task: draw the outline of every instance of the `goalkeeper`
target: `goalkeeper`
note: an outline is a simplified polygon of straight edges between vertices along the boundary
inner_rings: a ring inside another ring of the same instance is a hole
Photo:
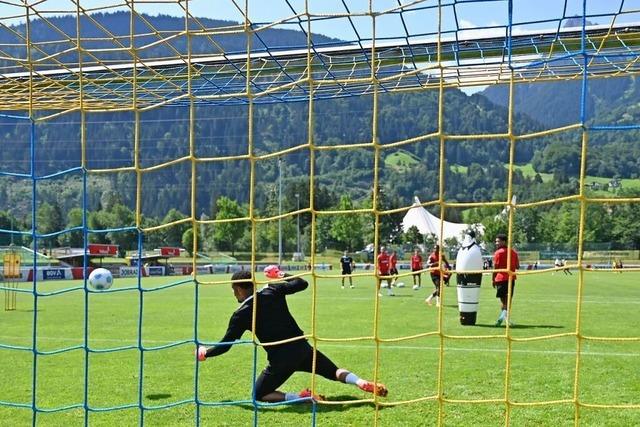
[[[292,278],[281,272],[277,266],[270,266],[265,268],[266,277],[273,279],[282,278],[282,282],[272,283],[257,292],[256,327],[255,335],[262,344],[300,338],[285,343],[264,346],[268,360],[268,364],[258,377],[255,386],[255,400],[267,402],[278,402],[309,398],[322,401],[323,396],[312,396],[311,391],[306,389],[299,393],[288,393],[277,390],[295,371],[312,372],[314,348],[303,338],[304,334],[289,311],[285,296],[302,291],[308,287],[308,283],[302,278]],[[232,315],[226,332],[219,344],[212,347],[199,346],[197,350],[197,360],[202,361],[208,358],[218,356],[228,351],[235,341],[252,328],[253,300],[254,283],[250,271],[240,271],[233,274],[231,279],[233,292],[240,305]],[[356,375],[344,369],[340,369],[320,351],[316,351],[316,361],[315,372],[328,379],[354,385],[362,390],[381,396],[387,396],[386,386],[361,379]]]

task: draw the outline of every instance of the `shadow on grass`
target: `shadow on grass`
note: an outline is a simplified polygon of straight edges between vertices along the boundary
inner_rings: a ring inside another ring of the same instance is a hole
[[[375,406],[373,402],[366,402],[348,403],[351,401],[361,400],[358,397],[350,395],[341,395],[337,396],[332,396],[327,400],[331,404],[323,404],[322,402],[318,402],[316,406],[316,411],[320,413],[336,412],[340,412],[348,410],[352,408],[369,407],[374,408]],[[312,409],[312,403],[308,401],[304,402],[299,402],[288,404],[283,404],[271,406],[267,406],[259,408],[260,411],[279,411],[291,413],[309,413]],[[254,406],[247,403],[236,405],[238,407],[245,410],[254,411]],[[386,408],[385,406],[380,406],[378,410],[382,410]]]
[[[170,398],[172,395],[169,393],[156,393],[154,394],[149,394],[145,396],[147,399],[152,400],[158,400]]]
[[[509,329],[564,329],[566,326],[556,325],[534,325],[520,324],[516,324]],[[504,329],[505,325],[497,326],[493,323],[488,324],[478,324],[469,327],[474,327],[491,328],[495,329],[497,328]]]

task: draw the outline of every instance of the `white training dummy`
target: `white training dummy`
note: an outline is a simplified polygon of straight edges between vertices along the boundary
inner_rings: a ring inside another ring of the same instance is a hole
[[[457,292],[460,321],[461,325],[475,325],[479,303],[480,289],[482,277],[483,262],[481,249],[475,239],[475,232],[470,231],[465,236],[461,247],[457,254],[455,268],[457,275]]]

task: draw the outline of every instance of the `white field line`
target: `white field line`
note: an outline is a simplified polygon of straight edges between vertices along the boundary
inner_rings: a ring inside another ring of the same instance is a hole
[[[610,298],[586,299],[582,298],[582,304],[625,304],[636,305],[640,304],[640,299]],[[549,298],[545,299],[536,297],[527,301],[527,304],[545,303],[576,304],[577,300],[568,298],[560,299]],[[322,292],[318,296],[318,300],[330,299],[331,301],[335,300],[352,301],[373,301],[374,293],[372,292],[370,297],[334,296],[323,297]],[[423,299],[433,291],[431,290],[424,295],[417,292],[414,294],[401,294],[395,289],[396,296],[400,295],[400,300],[404,300],[404,298],[414,296],[418,299],[421,298]],[[199,300],[219,300],[220,296],[200,296]],[[447,304],[457,304],[458,300],[452,295],[453,299],[449,298],[445,299]],[[379,300],[384,300],[389,298],[396,299],[396,297],[390,297],[383,295]],[[514,305],[518,305],[517,294],[514,297]],[[345,292],[351,292],[351,290],[345,290]],[[300,297],[294,298],[292,300],[302,298]],[[496,298],[496,303],[499,304],[499,302]]]
[[[439,351],[441,347],[433,346],[388,345],[380,345],[384,351],[393,350],[410,350]],[[605,352],[583,351],[582,356],[634,357],[640,357],[640,352]],[[445,346],[445,351],[453,351],[477,353],[485,352],[492,353],[506,353],[507,349],[476,348],[478,347],[461,348],[449,346]],[[512,349],[511,353],[534,354],[557,355],[576,355],[577,352],[557,350],[524,350]],[[117,343],[123,345],[136,345],[136,340],[126,340],[114,338],[90,338],[90,343],[98,342],[111,343]],[[322,343],[320,347],[349,348],[375,348],[374,344],[346,344]],[[58,341],[68,341],[78,343],[83,343],[83,338],[57,337],[38,337],[39,340]],[[148,340],[146,339],[142,341],[146,344],[164,345],[172,343],[174,341],[160,340]],[[25,337],[16,336],[0,335],[0,339],[20,339],[24,341]]]
[[[640,299],[625,299],[613,300],[605,298],[604,299],[590,300],[583,299],[581,304],[605,304],[609,305],[613,304],[628,305],[640,305]],[[538,303],[549,303],[576,304],[578,300],[572,299],[546,299],[536,298],[527,301],[527,304]],[[374,297],[364,297],[332,296],[326,299],[336,300],[347,300],[372,301]],[[452,299],[446,298],[446,303],[457,304],[457,300],[454,295]],[[428,294],[424,295],[415,295],[419,298],[424,299]],[[389,298],[386,294],[379,299],[384,300]],[[514,305],[517,305],[517,294],[514,298]],[[317,299],[321,300],[324,298],[320,295]],[[199,297],[202,299],[207,299],[211,297]],[[397,295],[402,295],[401,300],[404,296],[404,294],[396,294]]]
[[[612,305],[640,305],[640,299],[632,299],[603,297],[596,299],[583,299],[581,304]],[[342,296],[328,296],[318,295],[317,299],[321,301],[325,300],[362,301],[373,301],[375,294],[371,293],[371,296],[350,296],[346,295]],[[533,297],[527,299],[527,304],[544,303],[576,304],[578,300],[565,298],[564,299],[544,298]],[[403,300],[408,297],[421,301],[432,292],[430,289],[428,293],[422,294],[418,293],[410,294],[398,293],[396,289],[396,295],[400,298],[392,297],[390,298]],[[220,300],[221,296],[200,296],[199,301],[210,300]],[[447,304],[457,304],[457,300],[455,295],[451,295],[445,299]],[[297,296],[290,299],[295,300],[304,299],[304,296]],[[386,294],[379,299],[382,301],[389,298]],[[517,294],[514,298],[514,305],[517,305],[518,299]],[[233,301],[230,295],[229,301]],[[345,290],[345,292],[350,292],[350,290]]]

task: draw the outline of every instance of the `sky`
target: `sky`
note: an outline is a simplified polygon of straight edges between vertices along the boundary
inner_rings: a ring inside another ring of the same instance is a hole
[[[309,13],[319,15],[346,14],[345,3],[354,16],[350,21],[346,17],[313,21],[312,32],[346,40],[372,37],[372,20],[370,16],[362,16],[369,11],[370,4],[375,13],[397,8],[398,4],[414,5],[403,13],[404,23],[399,14],[390,14],[376,19],[376,36],[382,38],[403,38],[408,34],[428,34],[437,31],[437,0],[316,0],[308,0]],[[508,0],[473,1],[469,0],[442,0],[443,8],[443,30],[467,29],[469,35],[482,35],[482,30],[472,28],[491,26],[505,26],[508,22]],[[583,0],[512,0],[514,32],[554,28],[558,26],[557,18],[582,15]],[[24,14],[24,1],[48,16],[74,12],[77,7],[73,0],[3,0],[0,4],[0,18],[5,25],[23,21],[25,18],[8,18]],[[249,17],[254,22],[272,22],[285,21],[295,15],[291,8],[299,13],[304,12],[305,0],[250,0],[249,5]],[[640,0],[587,0],[587,15],[602,15],[590,19],[600,24],[610,24],[613,14],[622,8],[623,14],[617,21],[640,22],[640,12],[629,13],[640,8]],[[188,7],[193,16],[236,21],[244,21],[238,7],[245,9],[245,0],[203,0],[189,0]],[[187,5],[187,0],[137,0],[133,3],[138,11],[154,15],[161,13],[176,16],[184,16],[184,9],[178,4]],[[89,10],[100,11],[128,10],[124,0],[80,0],[81,6]],[[297,21],[293,19],[276,27],[297,29]]]

